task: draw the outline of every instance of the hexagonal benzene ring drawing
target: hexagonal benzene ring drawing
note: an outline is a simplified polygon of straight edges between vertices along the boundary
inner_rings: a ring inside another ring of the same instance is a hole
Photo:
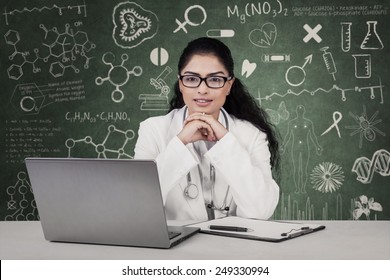
[[[17,174],[17,180],[16,184],[7,188],[6,191],[10,198],[7,202],[7,211],[12,211],[13,213],[5,217],[5,221],[15,221],[34,220],[39,219],[35,198],[28,202],[28,196],[33,194],[31,186],[27,179],[27,174],[22,171]]]
[[[65,145],[68,149],[68,158],[72,157],[72,150],[76,149],[76,145],[85,144],[81,149],[86,151],[85,147],[93,148],[91,152],[95,152],[98,158],[127,158],[132,159],[132,156],[126,152],[126,148],[131,140],[134,139],[135,135],[134,131],[130,129],[125,131],[117,129],[114,125],[109,125],[107,133],[102,143],[98,144],[94,142],[91,136],[87,136],[81,139],[74,139],[70,138],[66,140]]]
[[[15,109],[21,113],[26,114],[38,114],[44,102],[45,98],[44,94],[42,92],[39,88],[35,83],[30,83],[26,84],[20,84],[16,86],[10,100],[11,104],[15,107]]]
[[[89,41],[87,33],[83,31],[75,31],[70,26],[70,24],[65,24],[65,29],[61,34],[56,27],[48,29],[41,23],[40,28],[45,31],[45,38],[49,44],[42,44],[49,49],[50,55],[60,60],[51,64],[50,69],[50,73],[55,77],[62,76],[66,68],[72,68],[76,74],[80,71],[74,64],[78,56],[82,57],[85,60],[83,65],[84,69],[88,69],[90,61],[93,58],[86,55],[97,46]],[[56,66],[60,71],[56,72],[55,70]],[[47,57],[42,59],[47,61]]]
[[[16,45],[20,40],[20,36],[18,32],[14,30],[8,30],[6,34],[4,36],[6,43],[10,45]]]
[[[102,85],[106,81],[110,82],[115,88],[112,92],[111,97],[113,101],[117,103],[121,102],[124,98],[124,94],[120,87],[126,84],[129,80],[130,75],[138,76],[142,75],[143,69],[139,66],[134,66],[132,70],[128,70],[123,64],[128,60],[128,55],[123,53],[121,57],[122,61],[120,64],[114,65],[115,59],[115,55],[110,52],[103,54],[102,59],[103,63],[110,66],[107,76],[106,78],[98,77],[94,80],[97,85]]]
[[[132,48],[138,46],[144,41],[152,38],[157,34],[158,28],[158,18],[156,14],[150,11],[145,9],[136,3],[132,2],[123,2],[114,7],[113,14],[113,19],[114,27],[112,36],[116,45],[123,48]]]
[[[39,73],[42,69],[36,65],[40,60],[48,64],[50,57],[57,61],[50,63],[49,71],[55,78],[63,76],[67,68],[72,68],[76,74],[81,70],[74,64],[81,56],[84,60],[83,68],[88,70],[90,61],[93,57],[86,55],[97,46],[89,41],[87,33],[83,31],[75,31],[70,26],[70,24],[66,24],[63,32],[59,32],[57,28],[47,29],[42,23],[38,26],[45,31],[44,41],[46,42],[42,43],[43,48],[41,49],[36,48],[33,52],[18,50],[18,44],[21,38],[18,31],[14,30],[9,30],[4,36],[6,44],[13,46],[14,52],[9,56],[9,60],[12,61],[19,60],[7,68],[8,77],[14,80],[18,80],[24,75],[23,66],[26,64],[32,65],[33,73]]]

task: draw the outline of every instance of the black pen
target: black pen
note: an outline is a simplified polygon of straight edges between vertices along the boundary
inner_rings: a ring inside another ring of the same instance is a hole
[[[211,225],[208,227],[212,230],[230,231],[241,232],[247,232],[248,230],[248,228],[233,226],[225,226],[215,225]]]
[[[313,229],[309,228],[305,228],[304,230],[288,234],[287,236],[290,238],[292,238],[303,235],[309,233],[313,231]]]

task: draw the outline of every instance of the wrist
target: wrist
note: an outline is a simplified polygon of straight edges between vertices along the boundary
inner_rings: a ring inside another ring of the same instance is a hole
[[[179,133],[177,136],[178,139],[185,145],[189,144],[187,143],[189,142],[185,140],[183,136]]]

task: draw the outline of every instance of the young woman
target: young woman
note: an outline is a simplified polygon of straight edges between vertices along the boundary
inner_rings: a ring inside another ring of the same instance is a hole
[[[234,215],[250,218],[267,219],[271,217],[277,205],[279,197],[279,188],[272,176],[271,168],[277,165],[278,157],[278,144],[271,126],[267,121],[263,110],[258,107],[255,101],[246,90],[238,78],[234,77],[234,62],[229,48],[219,40],[208,38],[200,38],[190,42],[183,51],[178,64],[178,80],[175,86],[175,94],[171,102],[170,112],[166,116],[151,117],[140,124],[134,159],[155,159],[158,167],[163,198],[167,219],[196,220],[212,219],[229,215]]]

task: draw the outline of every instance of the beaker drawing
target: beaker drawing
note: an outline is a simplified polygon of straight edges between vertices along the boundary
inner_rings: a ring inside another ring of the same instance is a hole
[[[356,54],[351,56],[355,57],[354,58],[355,62],[355,77],[358,78],[370,78],[371,76],[371,55],[369,54]]]
[[[350,51],[351,45],[351,27],[352,23],[350,22],[341,22],[341,48],[343,52],[347,52]]]
[[[376,29],[377,23],[377,21],[366,21],[368,30],[366,35],[361,45],[361,49],[383,49],[384,47],[382,42],[378,34]]]

